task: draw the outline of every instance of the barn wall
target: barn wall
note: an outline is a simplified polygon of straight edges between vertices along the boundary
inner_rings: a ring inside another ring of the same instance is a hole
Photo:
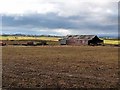
[[[68,39],[67,42],[68,45],[74,45],[76,41],[76,39],[72,38],[73,39]]]
[[[91,39],[93,40],[89,40],[89,44],[98,44],[103,43],[103,40],[97,39]]]
[[[88,40],[79,40],[79,38],[76,42],[77,45],[87,45],[88,44]]]
[[[67,44],[70,45],[88,45],[88,40],[84,40],[76,39],[69,39],[68,41],[67,39]]]

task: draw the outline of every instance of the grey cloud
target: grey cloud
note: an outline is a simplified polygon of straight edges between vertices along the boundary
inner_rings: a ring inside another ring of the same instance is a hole
[[[88,18],[92,18],[88,16],[81,16],[83,15],[77,16],[63,17],[56,15],[58,14],[51,13],[49,14],[34,14],[20,17],[14,16],[4,16],[2,17],[2,21],[3,27],[6,26],[11,26],[26,27],[28,26],[33,27],[49,28],[54,29],[58,28],[71,29],[77,29],[88,28],[86,27],[93,29],[95,28],[100,29],[115,29],[116,25],[113,24],[113,25],[110,25],[109,22],[107,23],[100,22],[99,20],[97,21],[94,20],[94,18],[90,20],[85,19]],[[109,16],[109,19],[106,19],[111,22],[115,22],[116,22],[117,19],[116,16]],[[74,22],[71,21],[73,20]],[[100,18],[99,16],[98,18]],[[78,21],[80,22],[77,22]]]
[[[78,15],[74,15],[66,17],[58,15],[60,14],[58,13],[54,13],[40,14],[36,13],[24,15],[23,16],[9,15],[3,15],[2,18],[2,22],[3,32],[21,32],[19,31],[26,33],[38,33],[38,31],[42,29],[42,30],[47,29],[49,30],[49,32],[45,32],[39,31],[42,33],[50,33],[59,34],[54,32],[54,29],[58,29],[60,28],[69,30],[75,34],[74,32],[76,32],[76,34],[86,33],[88,32],[89,34],[94,33],[96,34],[97,32],[108,33],[118,33],[118,24],[117,26],[118,14],[116,12],[115,8],[113,6],[116,4],[112,5],[112,4],[108,6],[110,7],[112,6],[112,10],[111,8],[112,12],[114,9],[115,13],[111,13],[111,14],[103,12],[95,13],[95,14],[89,11],[82,12]]]

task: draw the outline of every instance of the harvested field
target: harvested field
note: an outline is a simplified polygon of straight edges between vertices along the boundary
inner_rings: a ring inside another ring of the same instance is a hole
[[[24,46],[4,46],[6,47],[2,47],[3,53],[2,51],[3,71],[3,80],[2,85],[3,83],[3,88],[114,88],[118,87],[118,48],[120,47],[100,46],[57,46],[59,47],[51,46],[35,46],[37,47],[31,46],[28,47]]]

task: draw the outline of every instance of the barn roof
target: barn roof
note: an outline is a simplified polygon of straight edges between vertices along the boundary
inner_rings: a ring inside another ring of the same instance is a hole
[[[71,38],[82,39],[90,40],[94,38],[96,35],[67,35],[66,38],[69,39]]]

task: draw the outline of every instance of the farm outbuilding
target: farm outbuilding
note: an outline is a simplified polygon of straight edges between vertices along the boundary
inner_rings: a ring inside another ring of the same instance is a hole
[[[6,43],[5,43],[1,41],[0,42],[0,46],[6,46]]]
[[[59,40],[60,44],[63,45],[98,45],[103,43],[103,40],[100,39],[96,36],[98,35],[68,35],[62,39]]]

